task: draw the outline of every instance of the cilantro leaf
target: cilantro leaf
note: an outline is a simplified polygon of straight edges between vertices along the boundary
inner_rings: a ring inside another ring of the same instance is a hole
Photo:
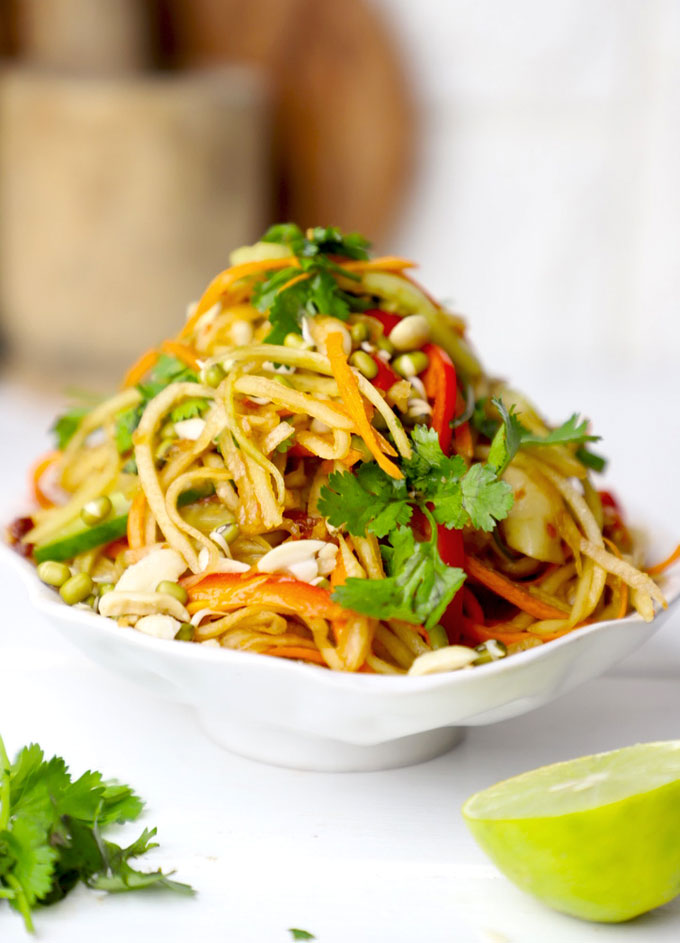
[[[182,361],[173,356],[162,353],[151,370],[147,380],[138,384],[138,388],[146,401],[153,398],[170,384],[176,382],[198,382],[198,375]]]
[[[264,341],[280,345],[289,333],[301,333],[302,317],[321,313],[346,321],[350,310],[357,306],[363,309],[363,304],[340,288],[333,274],[340,272],[347,278],[358,280],[358,276],[344,271],[331,256],[353,259],[367,259],[369,243],[359,234],[353,233],[345,235],[336,227],[317,227],[304,233],[295,224],[280,224],[270,228],[261,239],[265,242],[274,242],[286,245],[297,260],[297,265],[271,272],[254,288],[253,303],[257,309],[268,316],[272,328]]]
[[[135,869],[129,864],[129,859],[138,857],[153,848],[157,847],[157,843],[150,841],[156,835],[157,829],[146,830],[130,845],[124,848],[114,843],[102,840],[96,824],[93,832],[101,854],[101,869],[87,880],[88,886],[113,893],[135,890],[154,886],[161,887],[185,894],[194,894],[193,890],[189,885],[171,880],[169,875],[159,870],[152,872],[142,872]]]
[[[412,458],[403,463],[403,469],[411,486],[432,505],[435,521],[450,528],[460,529],[471,523],[475,528],[492,531],[497,521],[506,517],[513,503],[512,490],[508,484],[499,480],[496,471],[490,464],[473,464],[468,470],[461,456],[446,457],[440,448],[436,430],[417,425],[412,437],[414,449]]]
[[[314,935],[308,931],[302,929],[294,928],[289,928],[289,932],[293,940],[313,940],[317,938]]]
[[[56,445],[59,450],[63,450],[76,432],[79,427],[82,420],[90,411],[90,407],[86,406],[73,406],[63,414],[56,419],[50,430],[55,437]]]
[[[210,407],[210,401],[202,397],[189,397],[183,401],[170,412],[169,418],[172,423],[177,422],[201,416]]]
[[[46,843],[44,830],[38,822],[22,816],[12,821],[10,829],[0,834],[0,838],[14,860],[11,873],[19,885],[29,907],[33,906],[36,901],[48,893],[51,885],[53,868],[58,852]]]
[[[497,521],[505,518],[511,509],[513,502],[512,488],[505,482],[498,479],[495,469],[488,464],[477,463],[471,466],[461,481],[462,504],[474,527],[488,532],[493,530]]]
[[[147,403],[169,385],[176,382],[198,382],[198,375],[177,358],[163,353],[159,357],[146,380],[138,385],[138,389],[142,395],[142,401],[137,405],[121,412],[116,416],[115,423],[114,438],[119,454],[124,455],[132,451],[133,445],[133,434],[139,424]],[[203,404],[207,404],[207,400],[193,396],[177,406],[170,414],[170,419],[174,422],[200,415],[204,408]]]
[[[320,490],[319,509],[333,527],[346,526],[349,533],[364,537],[367,531],[384,538],[397,524],[407,524],[413,512],[409,505],[405,479],[397,480],[386,474],[376,463],[361,463],[355,475],[349,472],[334,472],[329,477],[328,483]]]
[[[503,421],[493,437],[488,459],[488,463],[497,470],[497,474],[501,474],[512,460],[522,444],[522,436],[527,430],[523,427],[515,413],[514,405],[508,411],[502,401],[498,398],[493,398],[492,402],[501,415]]]
[[[275,225],[269,228],[260,241],[280,243],[288,246],[294,255],[305,258],[310,258],[320,254],[331,254],[353,259],[367,259],[370,242],[358,233],[343,234],[337,227],[314,227],[305,234],[296,224],[288,223]]]
[[[372,462],[360,464],[356,473],[333,472],[320,492],[319,509],[333,527],[345,527],[350,534],[362,536],[369,532],[388,541],[381,549],[385,559],[388,576],[380,581],[350,578],[334,592],[333,599],[343,606],[379,619],[398,618],[430,628],[436,624],[465,579],[464,570],[444,564],[437,547],[437,523],[459,530],[471,523],[475,528],[489,531],[508,514],[513,502],[512,490],[508,484],[499,480],[495,469],[488,465],[477,463],[468,468],[460,456],[448,457],[443,453],[435,430],[417,426],[412,433],[413,456],[401,462],[404,479],[394,479]],[[411,520],[414,506],[429,520],[431,537],[426,541],[416,542],[413,531],[405,525]]]
[[[290,450],[295,443],[295,430],[288,435],[288,437],[278,444],[275,450],[278,453],[284,454]]]
[[[141,405],[133,407],[122,412],[116,416],[114,436],[117,450],[122,455],[131,451],[133,447],[133,441],[132,436],[140,421],[143,411],[143,406]]]
[[[584,419],[579,420],[579,413],[574,413],[560,426],[550,431],[545,435],[537,435],[526,428],[518,418],[513,407],[508,410],[499,398],[493,398],[492,402],[502,417],[502,422],[493,436],[489,456],[488,463],[497,470],[497,474],[500,476],[522,446],[539,446],[569,444],[583,444],[589,442],[598,441],[601,437],[587,434],[588,421]],[[605,462],[600,456],[594,456],[596,465]]]
[[[430,628],[436,624],[465,580],[465,573],[461,568],[447,566],[442,560],[437,549],[436,530],[433,526],[433,536],[429,541],[416,542],[412,529],[401,526],[390,533],[388,546],[383,549],[389,575],[381,580],[350,578],[334,591],[332,598],[342,606],[382,620],[394,618]]]
[[[355,475],[348,472],[333,473],[320,493],[319,509],[333,527],[345,526],[350,534],[362,536],[368,531],[381,538],[387,536],[395,527],[410,522],[413,504],[423,509],[431,506],[436,521],[450,528],[460,529],[471,523],[478,529],[492,530],[497,520],[505,518],[512,505],[512,490],[508,484],[499,480],[495,470],[489,465],[474,464],[468,471],[461,456],[448,457],[441,451],[436,430],[417,425],[412,435],[413,453],[411,458],[401,462],[405,478],[397,480],[388,475],[374,463],[362,463]]]
[[[254,289],[252,299],[254,305],[259,311],[266,312],[274,304],[280,291],[286,283],[300,274],[300,270],[296,267],[290,266],[274,272],[264,281],[257,284]]]
[[[260,239],[261,242],[279,243],[290,246],[300,243],[304,240],[304,235],[300,227],[293,223],[273,224]]]
[[[537,435],[527,432],[522,433],[522,445],[545,445],[575,443],[582,443],[599,441],[602,437],[588,434],[588,420],[582,418],[579,423],[579,413],[574,413],[560,426],[550,431],[544,436]]]
[[[192,893],[192,888],[174,881],[160,870],[148,873],[137,871],[128,861],[152,849],[155,830],[144,830],[137,840],[125,848],[108,841],[101,835],[101,829],[109,824],[137,818],[142,810],[142,802],[128,786],[104,780],[100,772],[88,771],[74,781],[62,757],[47,759],[36,744],[23,748],[11,765],[0,737],[0,899],[5,898],[20,912],[29,931],[33,930],[31,911],[35,906],[53,903],[61,899],[80,881],[90,886],[111,891],[134,890],[154,885],[185,893]]]
[[[301,320],[306,310],[308,287],[303,287],[306,283],[298,283],[288,289],[277,294],[268,309],[258,300],[253,299],[255,306],[264,313],[268,313],[271,329],[265,339],[266,343],[282,345],[286,336],[291,333],[301,334]]]

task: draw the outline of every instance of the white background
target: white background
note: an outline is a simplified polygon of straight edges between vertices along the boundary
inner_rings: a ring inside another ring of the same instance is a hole
[[[680,353],[680,53],[680,3],[669,0],[376,0],[401,43],[423,115],[418,140],[420,163],[412,195],[390,247],[421,261],[424,280],[470,317],[474,337],[490,369],[520,377],[540,363],[552,370],[598,372],[608,363],[625,372],[643,363],[656,370],[672,370]]]

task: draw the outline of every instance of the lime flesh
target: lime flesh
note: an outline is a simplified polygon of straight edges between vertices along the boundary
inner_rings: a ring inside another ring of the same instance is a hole
[[[502,782],[472,796],[463,807],[463,815],[476,840],[503,873],[518,886],[558,910],[590,921],[617,922],[628,920],[671,900],[680,892],[680,740],[642,744],[539,768]]]

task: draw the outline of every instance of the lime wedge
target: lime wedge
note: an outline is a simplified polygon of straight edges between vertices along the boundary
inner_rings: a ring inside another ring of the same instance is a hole
[[[641,744],[543,767],[499,783],[469,798],[463,808],[464,817],[476,840],[505,875],[518,886],[558,910],[590,921],[623,922],[671,900],[680,892],[680,740]]]

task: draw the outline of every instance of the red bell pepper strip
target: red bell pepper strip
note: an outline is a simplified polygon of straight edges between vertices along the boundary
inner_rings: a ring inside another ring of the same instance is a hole
[[[449,454],[452,437],[451,421],[456,417],[457,381],[455,366],[446,352],[438,346],[433,344],[428,344],[422,349],[429,359],[429,364],[423,376],[425,390],[432,403],[433,412],[431,425],[437,433],[439,440],[440,447],[445,454]]]
[[[182,581],[189,594],[188,610],[193,612],[205,607],[225,612],[249,605],[258,605],[274,608],[280,607],[308,618],[324,618],[334,621],[347,618],[347,611],[332,601],[330,593],[323,588],[277,574],[266,574],[251,571],[241,574],[229,574],[225,573],[193,576]]]
[[[317,457],[314,453],[296,441],[287,451],[287,454],[294,457],[303,457],[307,458],[312,457]]]
[[[372,358],[378,368],[378,372],[371,382],[377,389],[384,391],[388,390],[401,379],[389,366],[386,362],[376,355],[372,355]]]
[[[622,516],[622,512],[620,504],[610,491],[601,490],[598,492],[602,505],[604,506],[613,508],[620,516]]]
[[[442,560],[448,567],[459,567],[465,570],[465,556],[462,531],[454,529],[449,530],[443,525],[439,525],[437,541],[439,553]],[[463,594],[460,589],[456,594],[440,619],[440,624],[445,628],[450,644],[457,644],[460,640],[462,631],[463,605]]]
[[[381,309],[369,309],[364,312],[365,316],[369,316],[379,321],[383,327],[384,334],[387,338],[394,328],[402,319],[399,315],[384,311]]]
[[[443,562],[450,567],[458,567],[465,569],[465,556],[462,531],[454,529],[450,530],[443,525],[437,525],[437,545],[439,554]],[[459,590],[440,619],[440,623],[445,629],[450,644],[457,644],[462,636],[463,626],[463,592]],[[422,511],[416,508],[411,519],[411,526],[418,539],[430,540],[430,525]]]

